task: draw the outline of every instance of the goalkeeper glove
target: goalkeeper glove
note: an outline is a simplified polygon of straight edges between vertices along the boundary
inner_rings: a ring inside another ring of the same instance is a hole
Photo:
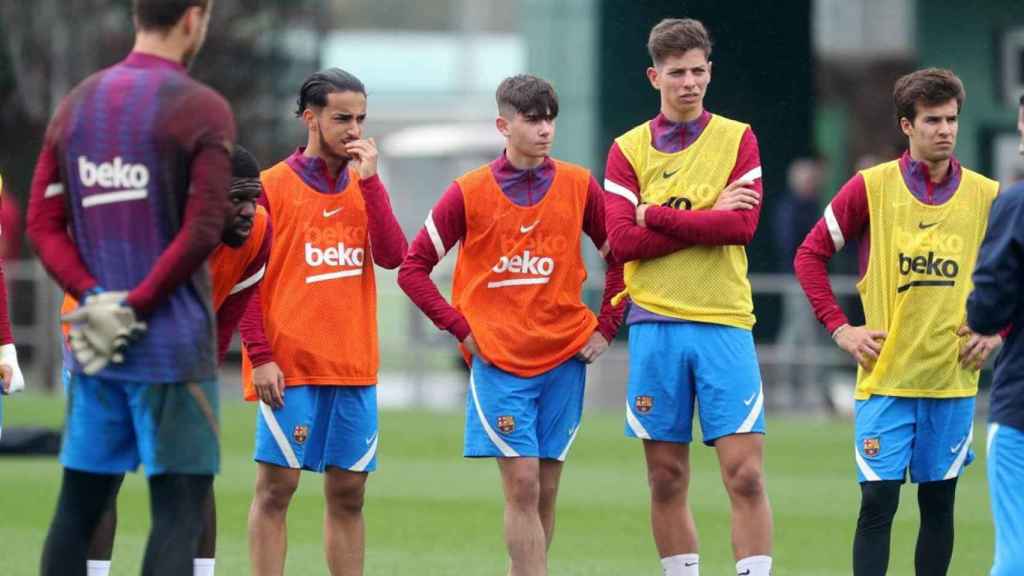
[[[111,362],[120,364],[124,359],[123,352],[131,342],[139,338],[146,331],[146,324],[138,320],[133,309],[123,302],[128,292],[102,292],[87,297],[81,306],[63,317],[62,320],[72,325],[69,334],[69,345],[76,359],[82,367],[84,372],[91,375],[99,372]]]

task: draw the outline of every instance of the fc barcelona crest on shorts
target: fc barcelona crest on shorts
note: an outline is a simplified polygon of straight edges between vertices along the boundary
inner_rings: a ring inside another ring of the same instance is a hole
[[[868,438],[864,439],[863,444],[863,453],[868,457],[872,457],[877,456],[880,450],[880,440],[877,436],[873,438]]]
[[[304,425],[297,425],[294,429],[293,433],[293,437],[297,443],[302,444],[305,442],[308,437],[308,426]]]
[[[497,427],[501,433],[507,434],[512,433],[515,429],[515,420],[513,416],[499,416],[497,419]]]
[[[653,407],[653,397],[646,395],[638,395],[635,400],[635,407],[638,413],[648,413]]]

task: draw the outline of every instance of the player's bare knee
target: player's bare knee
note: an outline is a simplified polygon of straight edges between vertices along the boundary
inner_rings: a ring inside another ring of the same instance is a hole
[[[328,511],[333,515],[353,516],[361,514],[364,504],[366,474],[360,473],[354,473],[337,469],[328,469],[324,488]]]
[[[539,478],[532,474],[524,473],[519,473],[513,475],[505,480],[506,488],[506,501],[511,505],[521,509],[527,509],[538,510],[541,498],[541,491]]]
[[[648,481],[652,499],[656,502],[666,502],[686,498],[689,476],[687,467],[679,462],[666,462],[648,466]]]
[[[255,493],[255,502],[262,510],[270,512],[282,512],[286,511],[298,486],[298,478],[275,477],[271,478],[264,476],[258,480]]]
[[[725,480],[727,490],[734,499],[753,500],[762,498],[765,493],[763,472],[759,466],[747,463],[741,463],[731,467],[726,471]]]

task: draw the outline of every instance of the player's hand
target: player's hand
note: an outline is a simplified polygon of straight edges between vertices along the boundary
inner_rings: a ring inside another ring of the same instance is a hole
[[[486,362],[486,361],[481,354],[478,346],[473,336],[470,332],[462,342],[463,345],[470,354],[475,357],[478,358],[482,361]]]
[[[1003,341],[1002,337],[998,334],[987,336],[975,333],[967,326],[965,325],[960,327],[957,333],[960,337],[968,336],[968,340],[962,347],[960,351],[959,358],[964,369],[969,368],[975,370],[980,370],[990,355],[1001,346]]]
[[[13,379],[13,370],[8,364],[0,364],[0,392],[6,395],[11,393],[11,383]]]
[[[641,227],[646,228],[645,214],[646,214],[647,209],[652,205],[648,204],[639,204],[636,208],[636,212],[635,217],[637,225]]]
[[[23,375],[18,362],[16,349],[13,343],[0,346],[0,384],[0,393],[5,394],[10,394],[22,391],[25,386]]]
[[[103,292],[87,297],[80,306],[70,313],[62,317],[62,321],[69,323],[71,327],[68,339],[70,348],[86,374],[94,374],[106,367],[109,362],[120,363],[124,360],[123,351],[146,331],[146,324],[138,320],[133,309],[123,302],[128,292]]]
[[[738,180],[729,184],[719,195],[712,209],[715,210],[748,210],[753,208],[760,203],[760,194],[752,188],[754,182],[750,180]]]
[[[284,375],[276,363],[272,361],[254,368],[253,371],[253,384],[256,392],[260,400],[272,408],[276,409],[284,406],[284,394],[285,388]]]
[[[882,346],[887,335],[886,332],[867,329],[865,326],[854,326],[848,325],[839,329],[834,337],[838,346],[847,352],[865,369],[870,370],[881,352]]]
[[[596,331],[590,336],[587,342],[574,357],[580,361],[589,364],[593,362],[608,349],[609,343],[600,332]]]
[[[378,151],[373,138],[365,140],[355,140],[345,145],[347,153],[354,159],[360,179],[365,180],[377,174]]]

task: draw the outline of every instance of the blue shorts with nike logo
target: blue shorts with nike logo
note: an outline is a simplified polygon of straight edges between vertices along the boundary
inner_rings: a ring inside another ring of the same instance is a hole
[[[855,455],[859,482],[886,480],[904,480],[909,467],[911,481],[915,483],[939,481],[958,477],[974,458],[972,447],[975,398],[907,398],[875,395],[863,400],[857,400],[855,406]]]
[[[640,322],[631,325],[629,336],[630,368],[626,407],[625,435],[645,439],[689,444],[693,439],[692,425],[696,399],[704,444],[711,445],[719,438],[735,434],[765,433],[762,383],[751,331],[723,325],[693,322]]]
[[[376,454],[379,441],[376,386],[336,386],[312,385],[286,387],[284,397],[284,407],[274,409],[260,401],[258,405],[254,461],[283,467],[323,472],[328,466],[355,472],[370,472],[376,469]]]
[[[464,457],[528,457],[564,461],[579,429],[582,413],[586,371],[586,364],[572,358],[544,373],[528,378],[517,376],[474,357],[471,368],[470,383],[466,401],[466,422],[464,444]]]

